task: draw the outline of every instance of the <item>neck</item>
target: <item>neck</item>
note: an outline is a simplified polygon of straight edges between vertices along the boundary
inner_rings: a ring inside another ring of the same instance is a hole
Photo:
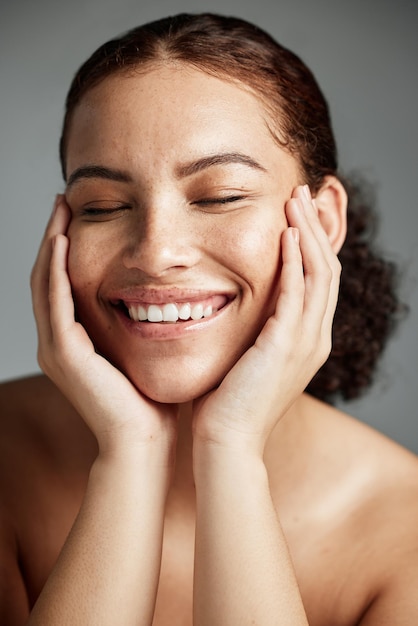
[[[180,405],[178,427],[175,467],[168,496],[167,505],[167,512],[175,515],[178,512],[183,515],[187,512],[193,513],[195,509],[195,489],[193,475],[193,460],[192,456],[193,452],[192,427],[192,402]]]

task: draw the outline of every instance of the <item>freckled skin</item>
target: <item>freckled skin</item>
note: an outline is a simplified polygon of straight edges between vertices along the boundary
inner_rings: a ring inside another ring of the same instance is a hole
[[[128,173],[129,182],[83,178],[68,189],[67,200],[72,210],[68,263],[77,312],[97,347],[150,397],[167,402],[191,400],[215,386],[254,339],[272,310],[277,294],[281,268],[279,237],[287,225],[283,208],[299,180],[295,160],[278,148],[266,128],[262,107],[247,90],[177,65],[130,77],[113,77],[86,95],[74,116],[68,144],[68,175],[81,166],[96,164]],[[418,470],[416,457],[366,426],[303,393],[275,426],[264,449],[270,496],[286,538],[309,626],[380,626],[416,623],[415,592],[418,580],[416,520],[418,516]],[[96,435],[51,380],[43,375],[0,385],[0,556],[6,575],[0,581],[0,623],[26,624],[36,598],[51,579],[71,528],[76,528],[98,451]],[[175,456],[177,456],[164,511],[164,537],[153,626],[192,625],[197,486],[193,472],[191,413],[189,403],[184,405],[178,424]],[[229,294],[234,299],[217,318],[173,341],[151,341],[134,335],[120,322],[120,315],[110,301],[118,289],[200,289]],[[187,178],[176,177],[176,167],[208,155],[238,151],[262,164],[259,170],[238,163],[206,168],[204,171]],[[108,389],[102,377],[93,393],[105,395],[107,404],[117,403],[116,414],[131,421],[121,408],[127,393],[114,397],[115,379]],[[116,514],[116,530],[131,517],[123,519],[114,503],[120,492],[124,492],[126,473],[104,509]],[[98,509],[106,494],[102,491],[93,508],[94,540],[83,545],[82,556],[85,559],[86,547],[97,546]],[[233,494],[245,495],[254,480],[234,475]],[[202,204],[202,199],[242,194],[243,199],[230,204]],[[108,594],[117,580],[128,588],[118,566],[111,573],[112,582],[106,590],[105,606],[108,620]],[[62,612],[63,591],[84,579],[72,575],[58,594],[58,607]],[[84,214],[86,209],[120,210],[94,217]],[[88,415],[98,430],[107,412]],[[78,399],[83,383],[72,387],[71,402]],[[141,406],[140,432],[149,407]],[[99,552],[99,580],[103,574],[103,552]],[[134,472],[134,483],[149,472]],[[228,542],[227,557],[234,551],[233,540]],[[140,537],[136,520],[131,537]],[[100,605],[94,593],[94,618]],[[119,531],[106,534],[112,544]],[[164,406],[164,426],[171,408]],[[155,470],[150,493],[156,492]],[[87,567],[87,586],[94,578]],[[138,522],[144,517],[143,501]],[[263,582],[266,569],[256,579]]]
[[[112,78],[88,93],[77,109],[72,122],[68,148],[68,176],[82,165],[94,163],[127,171],[133,182],[127,183],[90,179],[77,182],[67,193],[67,200],[74,214],[69,231],[70,241],[69,269],[78,313],[98,349],[117,365],[148,397],[165,402],[190,400],[213,388],[254,340],[273,308],[280,266],[279,238],[287,224],[283,208],[298,180],[298,163],[276,144],[266,125],[265,112],[257,99],[245,89],[189,68],[158,67],[145,74]],[[129,285],[207,289],[233,296],[233,301],[222,314],[218,323],[208,324],[204,331],[161,345],[153,341],[132,338],[120,325],[109,302],[109,293]],[[214,165],[192,176],[177,178],[175,168],[194,159],[225,152],[241,152],[261,163],[263,171],[241,164]],[[85,223],[79,209],[85,205],[110,207],[116,203],[130,205],[130,209],[103,223]],[[212,206],[196,204],[202,199],[232,194],[244,196],[244,200],[226,205]]]

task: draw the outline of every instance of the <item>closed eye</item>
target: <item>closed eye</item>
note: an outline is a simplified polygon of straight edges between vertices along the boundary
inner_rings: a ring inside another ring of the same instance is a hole
[[[236,195],[230,196],[214,198],[203,199],[196,202],[194,204],[203,205],[207,205],[226,204],[236,202],[245,199],[245,196]]]
[[[113,207],[83,207],[80,211],[80,215],[86,217],[97,218],[104,217],[117,214],[123,211],[132,208],[127,205],[120,205]]]

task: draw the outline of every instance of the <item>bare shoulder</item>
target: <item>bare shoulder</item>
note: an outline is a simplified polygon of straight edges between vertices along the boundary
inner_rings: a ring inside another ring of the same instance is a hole
[[[325,452],[325,447],[333,449],[327,455],[337,471],[340,470],[342,479],[358,481],[359,493],[353,488],[353,494],[358,502],[374,511],[379,511],[381,507],[391,510],[391,516],[404,516],[409,519],[408,509],[418,503],[418,459],[417,455],[361,421],[332,407],[318,403],[319,413],[313,420],[317,422],[312,428],[317,430],[316,440],[320,441],[319,447]]]
[[[42,375],[1,383],[0,388],[0,498],[3,516],[5,511],[13,510],[15,517],[23,518],[22,505],[36,498],[40,501],[51,491],[52,485],[59,478],[69,482],[87,474],[96,450],[96,443],[92,435],[78,414],[49,379]],[[20,505],[16,498],[16,493],[20,493]]]
[[[418,586],[418,461],[417,456],[359,420],[308,396],[303,396],[278,425],[272,435],[266,454],[272,496],[288,541],[310,625],[333,626],[363,624],[362,618],[366,626],[390,624],[394,626],[418,622],[418,604],[415,590]]]
[[[7,421],[7,415],[13,415],[14,419],[24,415],[28,416],[30,415],[34,416],[40,409],[42,414],[51,407],[59,408],[67,404],[63,396],[56,387],[46,376],[41,374],[8,381],[0,383],[0,407],[2,422]]]
[[[346,596],[349,600],[346,611],[356,598],[361,609],[362,619],[354,622],[366,626],[390,624],[394,626],[418,623],[418,603],[416,593],[418,586],[418,458],[415,454],[358,420],[322,403],[311,401],[307,432],[312,447],[311,469],[317,480],[317,505],[313,507],[314,515],[324,523],[331,539],[328,545],[334,552],[335,564],[328,564],[334,576],[339,576],[339,591],[348,585]],[[322,501],[319,494],[322,488]]]
[[[0,471],[12,465],[16,470],[19,463],[24,465],[24,459],[29,463],[34,455],[67,462],[73,450],[73,445],[77,445],[81,453],[86,448],[92,448],[93,438],[84,423],[53,383],[43,374],[6,382],[0,384]]]
[[[89,468],[94,457],[96,444],[93,437],[81,419],[54,385],[45,376],[36,376],[0,384],[0,624],[25,623],[31,607],[46,579],[76,515],[86,484]]]
[[[371,584],[369,588],[370,601],[361,621],[361,626],[400,626],[418,623],[418,535],[418,458],[414,453],[370,428],[347,416],[343,416],[345,435],[353,442],[352,453],[356,455],[363,478],[362,488],[363,494],[358,497],[357,521],[352,526],[354,536],[358,536],[364,552],[363,568],[368,580]]]
[[[331,492],[336,488],[347,499],[340,502],[351,508],[363,535],[368,534],[369,546],[385,545],[385,559],[395,558],[400,555],[403,549],[410,552],[412,540],[418,546],[418,456],[364,423],[332,407],[319,403],[315,406],[317,412],[311,423],[311,435],[316,447],[316,453],[326,460],[330,471],[328,484]]]

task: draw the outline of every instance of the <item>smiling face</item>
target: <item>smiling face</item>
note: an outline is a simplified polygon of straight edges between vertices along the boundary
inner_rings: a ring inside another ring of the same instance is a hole
[[[183,65],[155,66],[145,73],[115,75],[88,92],[74,112],[68,140],[66,197],[73,215],[68,234],[70,239],[69,270],[78,315],[98,350],[122,370],[140,390],[153,399],[164,402],[181,402],[196,398],[215,386],[254,340],[274,308],[280,267],[280,236],[287,224],[283,207],[300,179],[297,161],[277,145],[267,127],[265,113],[259,100],[244,88]]]

